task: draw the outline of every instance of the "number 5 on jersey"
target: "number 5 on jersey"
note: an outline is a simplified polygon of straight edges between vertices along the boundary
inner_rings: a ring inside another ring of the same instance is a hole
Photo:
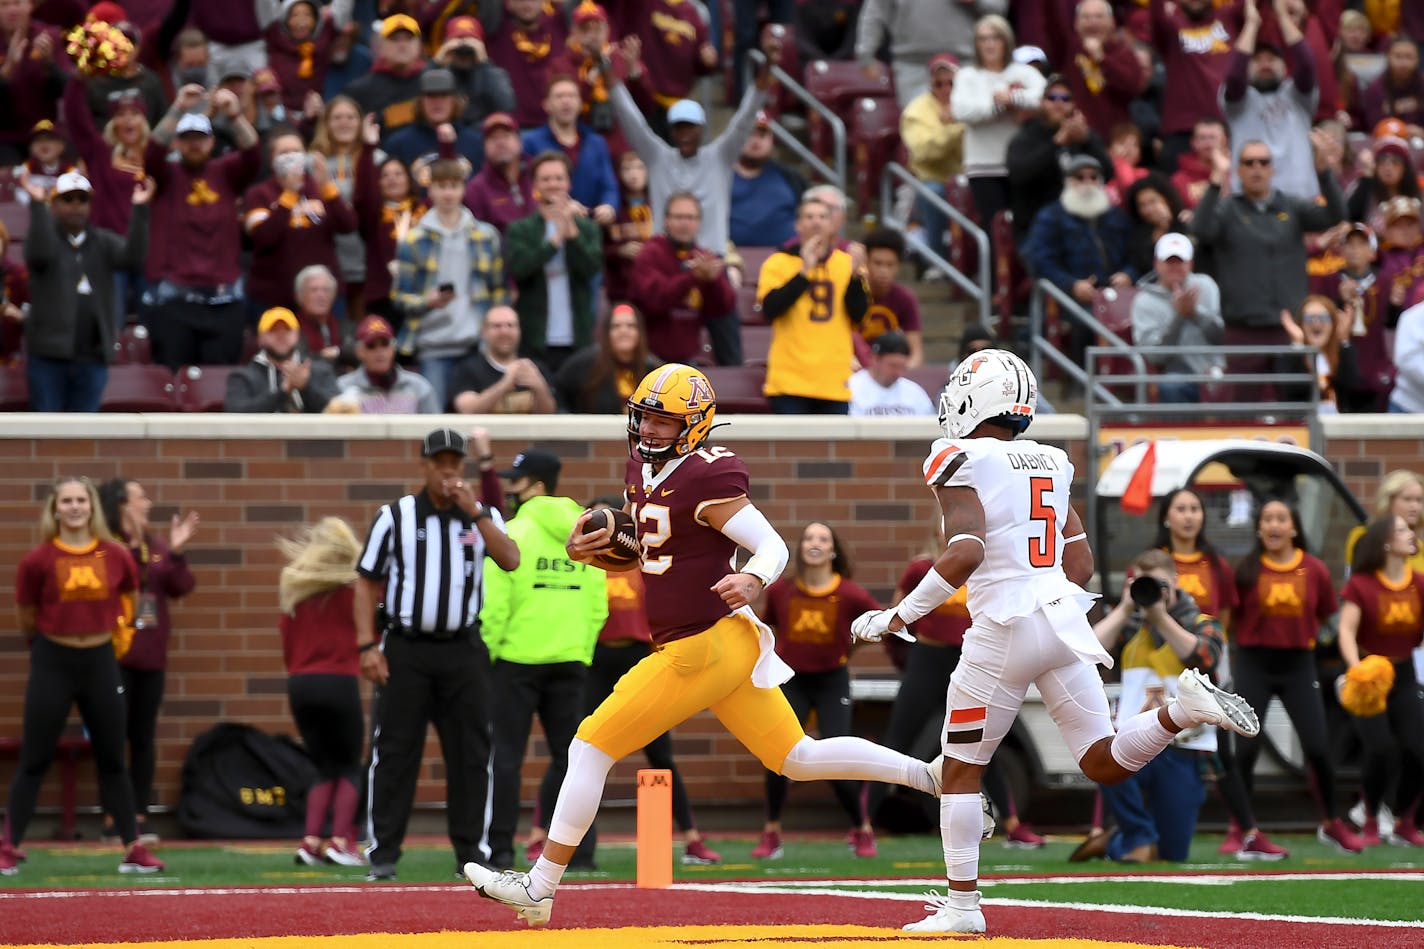
[[[1047,499],[1053,489],[1053,479],[1049,477],[1032,477],[1029,481],[1030,503],[1030,524],[1042,526],[1042,536],[1032,536],[1028,537],[1029,565],[1035,568],[1046,568],[1055,566],[1057,541],[1056,534],[1056,512]]]

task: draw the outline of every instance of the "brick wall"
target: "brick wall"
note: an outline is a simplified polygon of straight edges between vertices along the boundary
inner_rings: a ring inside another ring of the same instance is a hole
[[[143,482],[154,502],[153,523],[162,525],[177,509],[199,511],[202,527],[188,554],[198,589],[173,611],[174,635],[165,705],[159,727],[157,804],[176,806],[182,757],[192,739],[218,721],[241,720],[273,732],[292,732],[276,625],[277,534],[325,515],[342,515],[363,531],[376,507],[417,483],[417,440],[430,421],[337,418],[320,420],[111,416],[59,421],[58,417],[10,416],[0,428],[6,462],[0,469],[0,587],[13,590],[14,564],[37,541],[38,508],[56,476],[78,472],[100,480],[120,474]],[[746,459],[753,474],[753,497],[789,540],[811,518],[830,521],[853,549],[857,578],[879,597],[887,598],[905,562],[927,541],[936,510],[916,473],[934,426],[923,422],[806,420],[792,431],[783,421],[746,418],[718,435]],[[503,461],[530,443],[530,434],[565,458],[562,492],[583,499],[619,488],[627,455],[620,420],[561,418],[492,424],[497,456]],[[761,797],[761,767],[704,714],[678,730],[675,747],[695,801],[753,804]],[[1424,425],[1402,437],[1399,421],[1349,435],[1338,425],[1326,425],[1330,454],[1354,491],[1369,499],[1380,473],[1395,467],[1420,467]],[[13,621],[0,625],[0,736],[19,736],[27,658]],[[1035,434],[1069,447],[1083,471],[1081,418],[1042,419]],[[422,803],[443,800],[438,753],[431,742],[419,794]],[[635,760],[619,766],[608,796],[629,797]],[[855,658],[856,670],[888,670],[880,652],[869,649]],[[80,805],[97,801],[88,765],[81,769]],[[543,760],[536,756],[527,763],[525,800],[530,800]],[[42,805],[58,804],[57,780],[47,781]],[[7,787],[15,763],[0,760],[0,781]]]

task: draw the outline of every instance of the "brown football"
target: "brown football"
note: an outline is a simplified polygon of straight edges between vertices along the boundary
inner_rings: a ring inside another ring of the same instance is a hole
[[[594,564],[604,569],[618,571],[625,570],[640,560],[641,549],[633,519],[628,513],[620,509],[602,509],[592,513],[584,525],[583,533],[591,533],[606,527],[611,529],[612,552],[594,559]]]

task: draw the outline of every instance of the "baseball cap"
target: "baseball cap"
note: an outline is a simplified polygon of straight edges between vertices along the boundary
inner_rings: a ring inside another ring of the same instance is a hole
[[[602,6],[592,0],[584,0],[575,9],[573,15],[573,24],[577,26],[593,20],[608,22],[608,15]]]
[[[1421,203],[1419,199],[1401,195],[1397,195],[1383,203],[1382,213],[1386,224],[1391,224],[1403,217],[1413,217],[1417,219],[1421,218]]]
[[[472,16],[463,15],[451,18],[445,25],[445,40],[472,38],[484,41],[483,29],[478,19]]]
[[[417,37],[421,36],[420,26],[414,18],[406,14],[397,14],[387,17],[380,21],[379,34],[382,38],[388,38],[400,31],[410,32]]]
[[[266,310],[262,315],[258,324],[258,333],[264,333],[270,331],[280,324],[285,324],[292,329],[297,329],[299,325],[298,317],[289,309],[284,307],[276,307]]]
[[[31,133],[31,140],[44,136],[63,139],[63,137],[56,128],[54,122],[48,119],[44,119],[36,123],[33,127]]]
[[[94,4],[86,16],[86,22],[101,22],[111,24],[117,24],[129,21],[129,16],[127,12],[121,5],[110,0],[101,0],[101,2]]]
[[[517,123],[512,116],[504,112],[495,112],[487,116],[482,123],[482,131],[487,136],[496,129],[506,129],[518,133],[519,129]]]
[[[233,61],[219,72],[219,83],[227,82],[228,80],[235,79],[249,80],[253,78],[253,71],[248,65],[239,61]]]
[[[1185,262],[1191,262],[1194,258],[1194,248],[1190,239],[1185,235],[1178,233],[1167,233],[1156,242],[1154,254],[1156,260],[1169,260],[1173,258],[1178,258]]]
[[[1064,176],[1072,176],[1083,170],[1092,170],[1102,174],[1102,166],[1095,158],[1087,154],[1077,154],[1069,157],[1064,161],[1063,168]]]
[[[1393,154],[1407,165],[1411,162],[1411,148],[1404,138],[1390,135],[1375,139],[1373,143],[1373,149],[1377,159],[1386,154]]]
[[[256,71],[253,77],[257,93],[261,94],[281,92],[281,85],[274,71],[270,68],[265,67]]]
[[[501,478],[512,479],[522,477],[527,477],[548,484],[556,482],[562,466],[561,461],[558,456],[551,452],[536,448],[528,448],[516,456],[511,467],[497,472]]]
[[[874,338],[870,343],[871,351],[877,355],[910,355],[910,347],[907,337],[899,331],[889,330]]]
[[[59,176],[56,180],[54,194],[61,195],[77,191],[89,193],[93,190],[90,181],[83,175],[76,171],[71,171]]]
[[[207,116],[200,113],[186,113],[179,120],[176,126],[175,135],[180,136],[187,134],[199,134],[211,136],[213,132],[211,121]]]
[[[142,112],[146,111],[142,97],[137,89],[127,89],[111,95],[107,101],[107,112],[110,117],[114,117],[127,108]]]
[[[699,125],[706,125],[706,114],[704,109],[698,102],[688,99],[682,99],[673,103],[668,109],[667,118],[669,125],[684,123]]]
[[[1018,46],[1013,52],[1012,57],[1013,62],[1028,65],[1039,63],[1048,64],[1048,59],[1043,49],[1034,45]]]
[[[958,58],[952,54],[947,52],[942,52],[934,55],[929,61],[928,66],[929,74],[933,74],[940,69],[948,69],[952,71],[957,71],[960,64]]]
[[[1372,131],[1372,138],[1378,139],[1390,136],[1408,138],[1408,126],[1403,120],[1396,117],[1387,117],[1379,121]]]
[[[1345,234],[1342,241],[1348,241],[1351,237],[1360,236],[1364,238],[1368,243],[1372,251],[1378,251],[1378,242],[1376,236],[1371,228],[1367,224],[1360,222],[1354,222]]]
[[[395,333],[389,322],[380,316],[371,315],[362,320],[356,332],[355,336],[358,341],[363,343],[378,338],[394,339]]]
[[[420,93],[425,94],[453,94],[456,90],[456,85],[453,73],[449,70],[444,68],[435,68],[424,71],[420,78]]]
[[[467,439],[459,432],[450,428],[442,428],[429,432],[422,441],[422,457],[427,458],[443,452],[453,452],[462,456],[467,455]]]

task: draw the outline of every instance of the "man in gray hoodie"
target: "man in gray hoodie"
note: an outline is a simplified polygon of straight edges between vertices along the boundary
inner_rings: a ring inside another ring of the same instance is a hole
[[[1219,287],[1209,275],[1193,273],[1194,249],[1190,239],[1181,233],[1167,233],[1156,242],[1154,256],[1154,269],[1139,280],[1131,309],[1132,340],[1136,346],[1172,346],[1195,347],[1203,351],[1179,356],[1147,357],[1150,363],[1167,373],[1206,373],[1222,369],[1223,359],[1204,350],[1220,343],[1224,334]],[[1200,387],[1196,382],[1158,382],[1158,401],[1165,403],[1194,403],[1199,401]]]

